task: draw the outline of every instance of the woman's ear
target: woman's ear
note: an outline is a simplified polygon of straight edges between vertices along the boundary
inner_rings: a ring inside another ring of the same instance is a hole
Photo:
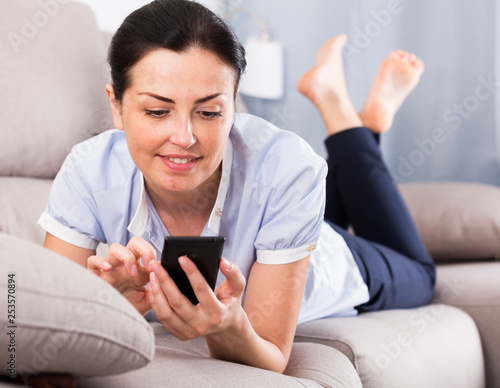
[[[115,95],[113,86],[110,83],[106,84],[106,91],[110,102],[114,123],[115,127],[120,130],[123,130],[123,123],[121,111],[121,106],[120,102],[118,102]]]

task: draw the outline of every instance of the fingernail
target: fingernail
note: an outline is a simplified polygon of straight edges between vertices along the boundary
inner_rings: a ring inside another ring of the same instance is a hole
[[[179,261],[180,265],[184,267],[185,266],[188,264],[187,259],[185,256],[181,256],[180,258],[179,256]]]
[[[228,260],[224,259],[223,260],[223,267],[224,265],[225,269],[230,270],[232,269],[232,265]]]
[[[104,261],[102,264],[102,268],[105,270],[108,270],[112,268],[112,267],[109,262]]]
[[[138,269],[136,264],[133,264],[131,267],[131,276],[137,276],[138,274]]]
[[[151,272],[150,275],[150,280],[152,284],[157,284],[157,278],[154,272]]]

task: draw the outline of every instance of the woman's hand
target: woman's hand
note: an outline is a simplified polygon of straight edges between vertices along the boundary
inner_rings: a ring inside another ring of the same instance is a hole
[[[126,247],[116,243],[111,245],[109,250],[105,259],[97,256],[92,256],[87,259],[87,268],[114,287],[143,315],[149,311],[151,307],[148,301],[145,285],[149,282],[149,273],[150,263],[156,261],[156,253],[153,247],[146,241],[140,237],[133,237],[129,242]],[[144,265],[139,261],[143,258]]]
[[[148,300],[158,319],[165,327],[171,333],[181,340],[186,340],[224,331],[235,325],[244,313],[241,303],[246,281],[237,266],[221,258],[220,270],[226,278],[217,288],[214,293],[194,263],[185,256],[179,258],[179,263],[189,279],[199,303],[195,306],[180,292],[175,283],[164,268],[157,262],[152,262],[150,267],[152,271],[150,277],[151,285],[148,290]]]
[[[302,298],[309,260],[308,256],[301,260],[283,265],[268,265],[255,262],[251,270],[246,293],[244,309],[241,302],[246,283],[245,278],[236,266],[222,259],[220,269],[226,278],[213,292],[193,262],[186,257],[180,257],[179,262],[187,276],[199,301],[196,307],[180,292],[172,279],[158,262],[151,262],[151,285],[148,289],[148,300],[158,319],[173,335],[182,340],[205,336],[212,357],[219,359],[245,364],[282,373],[286,367],[290,355]]]

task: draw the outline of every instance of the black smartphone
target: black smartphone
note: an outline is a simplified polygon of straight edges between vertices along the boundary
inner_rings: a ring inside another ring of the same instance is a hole
[[[178,261],[179,257],[186,256],[192,260],[205,278],[212,289],[215,289],[216,282],[219,269],[219,265],[223,250],[225,238],[221,236],[213,237],[190,237],[166,236],[162,253],[161,264],[169,274],[176,284],[179,289],[194,305],[198,304],[198,301],[186,275],[182,269]]]

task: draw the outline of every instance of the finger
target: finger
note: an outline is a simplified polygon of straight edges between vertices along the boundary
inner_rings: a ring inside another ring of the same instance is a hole
[[[179,257],[179,263],[181,267],[186,274],[196,296],[198,300],[201,304],[205,310],[218,307],[218,301],[213,291],[207,282],[205,278],[201,273],[193,261],[185,256]]]
[[[196,313],[196,309],[190,301],[179,289],[174,281],[163,267],[156,261],[150,264],[152,270],[158,279],[158,283],[163,292],[164,293],[168,303],[174,311],[181,315],[184,319],[188,319]]]
[[[131,276],[136,276],[138,272],[136,263],[137,259],[135,255],[127,248],[120,244],[115,243],[110,246],[106,259],[112,266],[112,267],[116,267],[123,264],[127,271]]]
[[[87,269],[88,269],[92,272],[98,274],[102,271],[108,271],[112,268],[111,264],[104,259],[104,258],[96,256],[92,256],[88,258],[87,263]]]
[[[157,308],[158,312],[161,312],[161,317],[167,318],[171,315],[176,315],[171,308],[160,284],[158,278],[154,272],[150,272],[150,283],[148,287],[148,300],[152,306],[154,304]],[[158,319],[160,317],[157,315]]]
[[[148,288],[148,301],[158,319],[168,331],[180,339],[184,339],[193,338],[190,327],[171,307],[164,293],[158,278],[154,272],[150,272],[150,284]]]
[[[232,296],[238,296],[243,293],[245,288],[246,282],[245,278],[237,266],[225,259],[221,259],[220,267],[221,273],[225,276],[227,284],[229,285],[229,294]]]
[[[143,258],[145,268],[150,271],[150,267],[149,265],[151,261],[156,261],[156,252],[152,245],[142,238],[138,236],[134,236],[127,245],[127,248],[134,254],[137,259]]]

